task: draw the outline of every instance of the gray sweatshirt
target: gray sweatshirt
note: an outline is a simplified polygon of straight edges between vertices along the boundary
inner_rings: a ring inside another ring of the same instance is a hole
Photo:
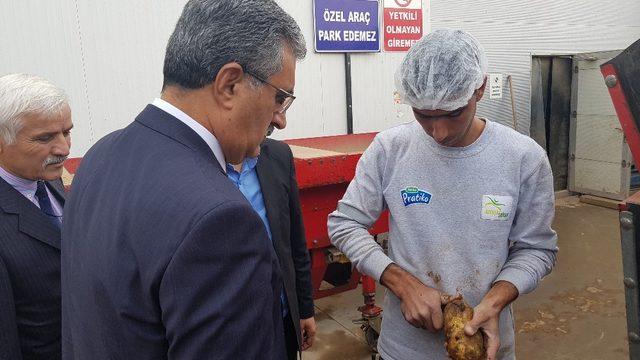
[[[471,306],[476,306],[496,281],[505,280],[515,285],[520,294],[528,293],[536,287],[541,278],[550,272],[555,262],[557,250],[557,236],[551,225],[554,215],[554,195],[551,169],[544,150],[531,139],[506,127],[488,120],[480,137],[471,145],[461,148],[443,147],[437,143],[414,121],[380,132],[358,162],[355,175],[337,209],[329,216],[328,228],[332,243],[345,253],[360,271],[378,280],[387,266],[393,261],[427,285],[449,294],[461,293]],[[414,327],[405,320],[401,312],[399,299],[387,290],[378,349],[385,360],[447,359],[443,332],[433,333]],[[514,359],[514,324],[511,307],[506,307],[500,315],[500,359]],[[385,209],[390,210],[389,251],[388,257],[367,230]]]

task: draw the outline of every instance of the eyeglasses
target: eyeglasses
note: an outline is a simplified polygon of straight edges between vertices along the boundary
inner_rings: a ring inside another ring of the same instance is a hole
[[[285,90],[274,85],[262,78],[249,71],[245,70],[244,72],[250,75],[260,81],[272,87],[277,90],[276,102],[282,106],[279,110],[275,111],[280,114],[284,114],[294,101],[296,97],[291,93]]]

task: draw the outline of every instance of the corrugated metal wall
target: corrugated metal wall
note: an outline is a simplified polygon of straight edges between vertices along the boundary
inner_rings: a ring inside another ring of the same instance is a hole
[[[518,0],[432,0],[431,5],[431,17],[432,29],[443,27],[462,28],[474,34],[484,46],[489,58],[489,71],[512,75],[515,95],[519,132],[529,133],[530,111],[531,55],[568,54],[623,49],[640,37],[640,0],[532,0],[528,1]],[[485,98],[479,106],[479,114],[508,125],[512,122],[510,95],[505,82],[505,89],[502,100],[489,100]]]
[[[53,1],[33,0],[0,0],[0,74],[26,72],[44,76],[67,91],[70,97],[74,125],[71,156],[81,156],[102,136],[131,122],[134,116],[159,93],[162,81],[162,68],[164,48],[185,1],[131,1],[57,0]]]
[[[81,156],[97,140],[109,132],[127,125],[142,107],[158,95],[162,80],[162,65],[165,45],[186,0],[55,0],[0,0],[0,74],[15,72],[30,72],[46,77],[67,90],[71,97],[75,127],[73,137],[72,156]],[[560,1],[422,0],[426,30],[445,26],[463,28],[476,35],[488,50],[490,71],[513,75],[520,132],[528,133],[529,119],[531,54],[586,52],[624,48],[640,35],[640,0],[605,1],[585,0]],[[316,54],[311,50],[306,60],[298,65],[296,92],[299,98],[288,114],[288,128],[275,134],[276,139],[342,134],[346,133],[346,113],[344,56],[340,54]],[[355,132],[379,131],[412,118],[408,108],[393,103],[393,78],[395,70],[404,55],[396,53],[352,54],[353,110]],[[297,19],[311,49],[313,45],[312,0],[277,0],[281,5]],[[506,86],[502,100],[482,100],[479,114],[504,123],[511,123],[509,92]]]
[[[73,134],[72,156],[81,156],[101,137],[114,130],[126,126],[143,107],[159,94],[162,81],[162,66],[166,42],[186,1],[152,0],[58,0],[54,1],[34,0],[0,0],[0,75],[15,72],[27,72],[44,76],[66,90],[70,94],[75,127]],[[298,65],[296,91],[298,98],[288,113],[288,127],[273,136],[281,139],[343,134],[347,132],[344,54],[317,54],[313,52],[313,21],[311,0],[277,0],[300,24],[310,50],[306,59]],[[374,53],[352,55],[353,67],[354,129],[358,132],[381,130],[398,121],[393,103],[393,72],[403,54]]]

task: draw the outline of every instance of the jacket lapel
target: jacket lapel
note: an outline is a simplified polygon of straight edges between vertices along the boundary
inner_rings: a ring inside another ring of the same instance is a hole
[[[37,206],[30,201],[5,181],[0,178],[0,206],[4,212],[18,215],[18,230],[24,234],[36,239],[57,249],[60,249],[60,231],[40,210]]]
[[[281,243],[281,239],[282,233],[280,227],[280,215],[277,204],[281,199],[277,197],[278,191],[276,191],[278,185],[270,167],[270,155],[267,147],[263,147],[256,166],[256,170],[261,188],[270,227],[273,239],[275,249],[279,252],[278,248]]]

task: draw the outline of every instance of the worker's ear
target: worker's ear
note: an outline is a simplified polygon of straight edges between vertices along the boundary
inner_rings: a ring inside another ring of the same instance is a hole
[[[487,81],[487,76],[485,76],[482,86],[475,91],[476,102],[480,101],[482,98],[486,87]]]

